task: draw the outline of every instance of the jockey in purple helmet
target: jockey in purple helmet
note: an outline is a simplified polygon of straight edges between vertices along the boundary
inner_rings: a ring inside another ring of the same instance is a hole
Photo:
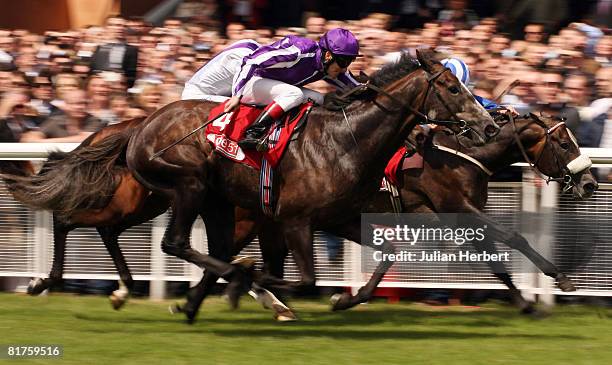
[[[447,58],[440,61],[442,65],[449,69],[459,80],[463,85],[467,86],[470,80],[470,76],[469,69],[466,63],[460,59],[456,58]],[[497,108],[499,105],[493,101],[476,95],[473,95],[476,101],[480,103],[486,110]]]
[[[252,104],[267,105],[264,111],[253,124],[247,129],[245,138],[238,144],[245,149],[252,149],[257,146],[266,129],[287,111],[309,98],[322,105],[324,95],[301,86],[323,79],[338,88],[354,87],[359,84],[346,69],[359,54],[359,43],[350,31],[338,27],[325,33],[318,42],[305,38],[290,35],[270,45],[262,46],[244,59],[240,70],[235,76],[233,82],[232,98],[226,103],[225,111],[231,111],[241,102]]]

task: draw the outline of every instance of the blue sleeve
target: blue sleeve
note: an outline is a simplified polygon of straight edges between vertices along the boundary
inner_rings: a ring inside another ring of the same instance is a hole
[[[487,110],[493,109],[498,107],[500,106],[491,100],[475,95],[474,96],[474,97],[478,103],[479,103]]]

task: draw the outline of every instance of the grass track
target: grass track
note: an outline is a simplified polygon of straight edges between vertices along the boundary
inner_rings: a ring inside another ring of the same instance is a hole
[[[612,364],[612,314],[610,310],[581,306],[558,306],[552,316],[539,320],[522,317],[511,307],[493,304],[474,311],[467,311],[463,308],[432,309],[414,304],[388,304],[380,302],[360,306],[353,310],[341,313],[331,313],[323,301],[296,301],[292,303],[301,320],[296,323],[274,323],[270,314],[247,297],[243,299],[241,309],[236,312],[230,311],[221,299],[215,298],[206,302],[198,322],[191,326],[184,324],[181,317],[170,315],[167,311],[168,302],[150,302],[146,300],[131,300],[122,311],[113,311],[105,297],[54,294],[46,297],[31,297],[14,294],[0,294],[0,344],[60,344],[64,346],[64,358],[55,360],[41,359],[0,360],[8,364],[227,364],[446,364],[450,365],[505,364],[573,364]]]

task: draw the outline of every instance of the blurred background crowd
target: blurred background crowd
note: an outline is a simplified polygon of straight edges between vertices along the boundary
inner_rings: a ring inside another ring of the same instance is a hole
[[[494,99],[516,79],[520,83],[500,100],[520,112],[541,112],[566,117],[568,125],[577,135],[581,145],[591,147],[612,147],[612,127],[608,126],[612,101],[612,35],[610,31],[611,0],[511,0],[494,2],[478,0],[372,0],[350,1],[201,0],[176,2],[171,13],[153,23],[142,17],[109,16],[104,24],[38,34],[22,29],[0,29],[0,120],[8,123],[19,141],[77,142],[103,126],[134,117],[147,115],[161,106],[179,99],[184,84],[197,69],[232,42],[248,37],[266,45],[290,33],[316,39],[329,28],[344,27],[355,33],[360,41],[362,55],[349,67],[352,72],[369,74],[397,58],[399,52],[431,47],[447,55],[463,59],[470,68],[470,88],[474,94]],[[323,92],[328,91],[326,83],[314,83],[310,87]]]

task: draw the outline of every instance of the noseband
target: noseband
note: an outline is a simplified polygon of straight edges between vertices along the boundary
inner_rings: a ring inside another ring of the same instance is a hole
[[[564,193],[576,186],[576,182],[574,179],[574,175],[591,167],[591,160],[586,156],[581,154],[576,158],[565,165],[561,163],[558,153],[553,147],[551,150],[557,167],[562,173],[562,177],[555,178],[546,175],[542,173],[538,165],[546,148],[550,141],[550,136],[558,129],[563,126],[567,127],[563,118],[556,124],[550,128],[539,118],[535,114],[531,114],[532,118],[536,124],[545,130],[545,139],[544,146],[537,155],[533,163],[528,155],[524,146],[519,137],[520,132],[517,128],[513,117],[510,112],[508,116],[514,128],[514,136],[525,161],[536,174],[546,181],[547,185],[552,180],[564,185],[563,190]],[[574,144],[578,146],[575,139],[569,130],[567,131]]]

